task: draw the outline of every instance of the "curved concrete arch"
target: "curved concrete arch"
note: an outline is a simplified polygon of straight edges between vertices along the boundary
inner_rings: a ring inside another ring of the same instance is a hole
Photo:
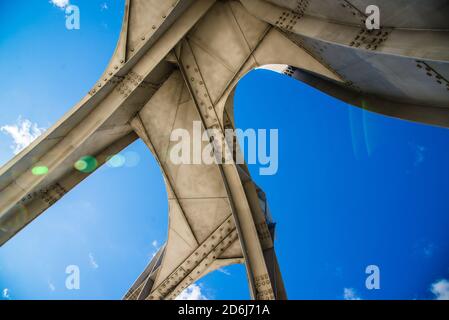
[[[238,233],[246,232],[257,225],[268,230],[258,203],[257,187],[251,179],[245,166],[227,165],[200,165],[201,169],[194,166],[175,166],[166,161],[170,147],[168,143],[170,133],[179,127],[190,131],[193,119],[202,123],[203,129],[222,128],[226,126],[223,115],[225,105],[233,100],[228,99],[239,80],[249,71],[262,65],[280,62],[284,64],[296,64],[303,68],[330,78],[335,81],[341,81],[338,77],[306,52],[298,47],[278,31],[248,15],[237,1],[226,3],[217,3],[208,14],[187,36],[175,49],[175,60],[180,67],[180,72],[175,71],[161,88],[142,109],[132,123],[134,129],[161,162],[165,175],[171,201],[170,210],[171,221],[166,253],[161,262],[161,270],[155,278],[149,299],[171,297],[170,291],[177,295],[183,289],[214,268],[208,268],[214,261],[205,262],[201,270],[192,271],[189,265],[200,265],[199,259],[195,259],[195,254],[203,255],[207,253],[194,251],[192,257],[192,249],[203,246],[205,239],[196,239],[194,226],[201,225],[201,231],[208,234],[219,226],[227,211],[235,220],[229,232],[236,228]],[[235,237],[232,259],[224,263],[232,263],[250,260],[250,253],[259,250],[263,262],[269,260],[272,282],[279,284],[276,295],[280,298],[285,295],[274,252],[272,240],[267,238],[257,250],[259,240],[240,240],[241,250]],[[214,206],[215,215],[224,209],[221,219],[211,220],[212,226],[199,223],[208,215],[208,209],[200,203],[211,198],[210,194],[203,194],[201,190],[195,190],[197,204],[192,208],[185,204],[189,200],[181,186],[185,178],[193,182],[188,189],[197,189],[213,180],[215,187],[207,187],[208,192],[215,190],[217,194],[211,195],[218,198],[226,199],[227,204],[219,210]],[[237,48],[237,57],[227,61],[225,57],[217,50],[225,43],[221,41],[226,41]],[[210,30],[210,23],[213,19],[224,38],[214,42],[206,39]],[[238,204],[251,213],[256,222],[241,223],[237,213]],[[264,277],[268,283],[268,267],[262,264],[259,268],[261,274],[255,276],[251,274],[255,271],[248,267],[248,278]],[[247,34],[239,25],[236,17],[247,20],[246,31],[251,30],[252,34]],[[127,298],[137,298],[138,289],[128,293]],[[256,298],[259,290],[254,279],[252,289]],[[232,195],[232,189],[239,189],[240,196]],[[275,47],[283,47],[282,53],[276,52]],[[197,218],[192,211],[203,212]],[[184,250],[179,247],[180,241],[185,243]],[[161,129],[162,118],[166,125]],[[241,34],[235,34],[236,29],[241,30]],[[253,236],[262,233],[259,229]],[[176,251],[169,246],[177,246]],[[202,180],[205,173],[208,179]],[[234,182],[229,183],[231,175]],[[211,70],[219,68],[221,72]]]
[[[303,61],[294,66],[286,63],[295,63],[290,59],[281,59],[277,56],[273,55],[266,60],[267,63],[254,66],[247,70],[243,70],[241,75],[239,75],[238,79],[229,86],[225,101],[222,107],[223,113],[220,115],[225,128],[229,127],[231,124],[233,128],[236,128],[234,116],[234,96],[239,82],[247,76],[251,72],[258,69],[268,70],[275,73],[282,74],[286,76],[294,78],[296,80],[309,84],[308,82],[301,79],[298,75],[302,73],[313,75],[321,79],[324,81],[336,84],[339,83],[343,85],[343,80],[336,75],[325,69],[325,68],[322,64],[320,68],[317,68],[313,65],[308,64],[307,61]],[[322,90],[320,91],[324,92],[326,91]]]
[[[101,165],[109,156],[118,152],[138,138],[144,141],[158,161],[164,175],[169,199],[169,234],[167,243],[126,295],[126,299],[172,299],[195,280],[214,269],[230,263],[245,262],[251,297],[255,299],[283,299],[287,297],[274,250],[273,238],[264,212],[260,205],[261,190],[254,184],[245,166],[234,163],[185,165],[172,163],[169,156],[176,144],[169,138],[174,129],[183,129],[192,134],[192,121],[198,121],[202,133],[213,128],[223,140],[224,130],[232,125],[233,94],[238,81],[250,70],[268,64],[283,64],[289,66],[287,74],[346,102],[385,114],[405,119],[449,127],[449,86],[448,29],[439,9],[448,9],[440,0],[429,1],[426,8],[435,18],[424,17],[411,21],[416,15],[399,19],[390,15],[382,32],[363,30],[363,5],[367,3],[363,0],[239,0],[218,1],[212,0],[126,0],[123,26],[116,50],[107,69],[91,91],[59,122],[0,170],[0,244],[4,243],[93,172],[80,172],[72,166],[79,158],[90,154]],[[401,9],[402,2],[382,1],[378,4],[385,10]],[[33,166],[47,166],[49,174],[38,176],[31,174]],[[408,13],[423,6],[416,1],[406,7]],[[419,30],[406,29],[414,24]]]

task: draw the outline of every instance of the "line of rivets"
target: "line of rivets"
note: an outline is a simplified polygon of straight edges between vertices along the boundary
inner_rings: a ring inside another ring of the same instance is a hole
[[[166,296],[169,291],[173,288],[177,286],[176,284],[179,280],[184,281],[180,277],[176,277],[176,274],[183,270],[182,274],[186,275],[187,271],[194,272],[197,268],[201,266],[201,262],[199,265],[199,261],[195,259],[193,268],[186,266],[191,263],[191,256],[199,256],[198,248],[190,257],[190,258],[186,259],[185,264],[181,264],[160,286],[159,288],[156,288],[155,292],[157,292],[162,296]],[[202,253],[203,261],[207,260],[208,258],[213,260],[217,257],[214,253],[219,249],[220,253],[224,251],[223,245],[224,247],[227,244],[220,240],[223,238],[221,234],[220,239],[216,244],[212,243],[211,248],[212,250],[207,253]],[[215,234],[219,233],[223,233],[224,228],[220,226],[219,230],[216,230],[205,242],[213,242],[216,238]],[[235,229],[227,228],[226,227],[226,231],[232,230],[227,234],[226,238],[234,236],[238,237]],[[232,218],[230,218],[223,224],[232,224]],[[203,242],[203,245],[199,248],[207,248],[207,244]],[[232,244],[235,240],[235,239],[228,241],[228,244]]]
[[[182,292],[180,291],[184,289],[187,287],[192,283],[194,282],[194,278],[193,280],[190,276],[186,279],[185,279],[179,284],[175,287],[174,291],[166,297],[170,299],[174,298]],[[231,244],[237,239],[238,239],[237,231],[235,229],[233,232],[228,235],[230,239],[227,243],[222,242],[217,246],[224,246],[227,248]],[[197,276],[198,275],[205,271],[210,264],[207,261],[207,259],[205,259],[203,264],[203,268],[201,264],[196,267],[193,271],[196,271]],[[208,256],[211,261],[215,260],[216,256],[211,253]],[[225,248],[220,248],[221,253],[224,249]],[[201,270],[194,270],[196,269],[200,268],[199,269]]]
[[[94,87],[93,89],[89,91],[89,93],[92,97],[97,91],[96,88]],[[177,3],[180,1],[176,1],[171,4],[171,8],[175,8]],[[166,19],[168,15],[164,14],[162,15],[162,19]],[[142,36],[140,40],[144,41],[146,40],[146,36]],[[133,47],[129,49],[131,52],[135,52],[135,48]],[[118,70],[118,66],[116,64],[113,68],[114,70]],[[154,25],[152,27],[153,30],[156,30],[158,26]],[[120,60],[120,62],[122,65],[126,62],[124,60]],[[108,72],[109,76],[113,76],[113,72]],[[102,88],[100,87],[103,85],[99,84],[97,86],[98,88]],[[104,82],[106,82],[109,80],[106,78],[105,77]]]
[[[417,65],[416,65],[418,69],[420,69],[426,72],[426,75],[432,78],[435,78],[435,80],[438,84],[443,86],[444,87],[449,91],[449,80],[446,79],[440,74],[426,63],[423,61],[416,60]]]

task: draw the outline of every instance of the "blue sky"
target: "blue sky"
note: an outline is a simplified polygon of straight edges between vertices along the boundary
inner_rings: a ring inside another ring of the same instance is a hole
[[[290,78],[267,71],[257,70],[245,77],[238,86],[235,109],[236,123],[239,128],[279,129],[279,172],[273,176],[259,176],[258,165],[249,166],[254,178],[267,194],[272,214],[277,222],[276,247],[288,294],[291,299],[422,299],[449,298],[449,245],[447,231],[449,224],[449,130],[393,119],[351,107]],[[120,299],[167,236],[167,200],[162,177],[155,161],[142,142],[136,142],[123,152],[136,161],[120,168],[103,167],[37,219],[16,237],[0,249],[0,299]],[[104,70],[115,47],[123,12],[123,1],[87,0],[70,1],[81,9],[81,29],[69,31],[65,27],[65,12],[47,0],[1,1],[0,6],[0,68],[5,76],[0,81],[0,164],[6,163],[13,155],[16,148],[49,127],[86,94]],[[214,273],[203,279],[184,296],[211,299],[248,299],[249,295],[243,266],[237,265]],[[65,267],[78,264],[81,274],[81,290],[67,290]],[[365,286],[365,267],[376,264],[380,269],[380,290],[368,290]],[[14,140],[11,128],[21,129],[24,134]]]

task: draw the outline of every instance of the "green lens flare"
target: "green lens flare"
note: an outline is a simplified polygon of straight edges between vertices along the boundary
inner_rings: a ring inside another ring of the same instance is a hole
[[[108,166],[112,167],[113,168],[119,168],[125,165],[126,159],[123,155],[118,154],[108,158],[107,162]]]
[[[74,164],[75,169],[81,172],[86,173],[90,173],[94,171],[98,167],[98,163],[95,157],[89,156],[85,156],[81,158]]]
[[[49,171],[48,167],[44,166],[37,166],[32,168],[32,174],[36,176],[39,176],[46,175]]]

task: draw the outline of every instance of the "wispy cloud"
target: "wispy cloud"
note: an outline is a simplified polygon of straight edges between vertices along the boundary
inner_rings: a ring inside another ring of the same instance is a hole
[[[3,299],[11,299],[9,290],[10,289],[6,288],[4,290],[3,288],[2,295]]]
[[[218,268],[220,269],[216,270],[226,275],[230,276],[231,274],[227,269],[223,268]]]
[[[435,249],[435,245],[431,244],[429,244],[429,245],[423,248],[423,254],[427,257],[431,257],[433,254]]]
[[[153,248],[153,250],[151,254],[152,257],[154,257],[160,249],[160,246],[158,241],[157,240],[153,240],[151,244]]]
[[[105,2],[100,5],[101,11],[104,11],[109,9],[109,7],[107,3]]]
[[[195,284],[192,284],[192,285],[188,287],[184,290],[181,293],[176,299],[177,300],[208,300],[208,298],[203,294],[202,289],[199,285]]]
[[[66,8],[70,4],[70,0],[50,0],[49,2],[53,4],[53,5],[62,9]]]
[[[56,289],[55,285],[51,282],[49,281],[48,284],[49,288],[53,293]]]
[[[431,292],[435,295],[435,299],[438,300],[449,300],[449,281],[445,279],[442,279],[437,281],[431,285]]]
[[[416,167],[420,165],[425,159],[425,153],[427,150],[424,146],[414,143],[410,142],[409,145],[413,152],[414,152],[415,156],[413,165]]]
[[[414,253],[419,256],[423,256],[426,258],[431,258],[434,254],[437,248],[435,244],[426,239],[419,239],[414,245]]]
[[[350,288],[344,288],[344,292],[343,296],[345,300],[361,300],[361,299],[357,294],[355,290],[356,289]]]
[[[98,263],[96,262],[95,258],[92,253],[89,253],[89,262],[92,268],[94,269],[98,269],[99,267]]]
[[[30,144],[42,134],[44,133],[46,129],[40,127],[35,123],[31,122],[30,120],[20,117],[15,124],[9,125],[5,125],[0,127],[0,131],[8,135],[12,138],[13,142],[11,148],[16,155]]]

